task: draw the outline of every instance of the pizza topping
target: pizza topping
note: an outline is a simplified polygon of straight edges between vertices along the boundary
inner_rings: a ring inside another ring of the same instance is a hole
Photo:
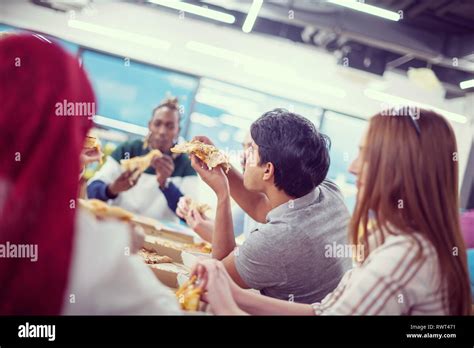
[[[144,260],[146,264],[154,264],[167,263],[171,263],[174,261],[170,258],[171,257],[158,255],[157,253],[149,251],[145,249],[141,249],[138,253]]]
[[[181,153],[194,154],[207,165],[209,169],[222,165],[227,174],[230,168],[229,157],[213,145],[206,144],[198,140],[193,140],[193,141],[181,144],[178,144],[169,150],[174,153]]]
[[[189,206],[190,208],[190,210],[196,209],[201,215],[204,215],[207,211],[211,209],[211,208],[208,204],[202,203],[202,204],[191,200],[191,202]]]

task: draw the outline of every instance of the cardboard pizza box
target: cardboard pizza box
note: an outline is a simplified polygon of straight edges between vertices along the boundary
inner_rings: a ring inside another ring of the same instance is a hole
[[[184,266],[190,269],[192,269],[199,258],[212,258],[211,254],[197,253],[185,251],[182,251],[181,256],[183,262],[182,262]]]
[[[157,278],[165,285],[173,289],[178,289],[180,285],[177,278],[181,275],[181,279],[187,279],[182,277],[189,277],[189,270],[183,266],[179,264],[175,263],[162,263],[158,264],[154,264],[148,265],[154,273]]]
[[[132,218],[132,222],[140,226],[144,229],[145,233],[150,235],[162,237],[178,241],[185,243],[193,243],[198,242],[202,239],[192,230],[184,226],[177,224],[169,223],[164,223],[152,218],[143,216],[136,215]]]
[[[187,260],[191,258],[191,256],[185,256],[188,254],[194,255],[196,257],[210,257],[210,253],[203,253],[196,251],[192,251],[184,250],[187,243],[183,243],[179,241],[173,240],[159,236],[146,235],[144,242],[143,247],[148,250],[153,251],[160,255],[167,256],[173,259],[173,261],[184,265],[183,253]],[[186,262],[191,265],[191,261]]]

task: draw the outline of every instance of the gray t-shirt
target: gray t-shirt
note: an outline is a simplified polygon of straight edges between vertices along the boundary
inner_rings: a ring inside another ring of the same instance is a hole
[[[281,205],[270,211],[267,216],[267,223],[252,231],[242,246],[235,251],[235,265],[240,276],[249,287],[259,290],[263,294],[271,297],[303,303],[312,303],[320,301],[336,287],[345,272],[351,268],[351,257],[328,257],[325,251],[332,246],[347,245],[349,213],[338,187],[330,181],[325,181],[314,190],[304,196]]]

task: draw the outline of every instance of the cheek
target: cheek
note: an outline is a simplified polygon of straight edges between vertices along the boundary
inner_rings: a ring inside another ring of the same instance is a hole
[[[245,186],[246,185],[251,185],[255,180],[255,178],[256,172],[254,167],[248,166],[248,164],[246,164],[245,170],[243,174],[243,178]]]

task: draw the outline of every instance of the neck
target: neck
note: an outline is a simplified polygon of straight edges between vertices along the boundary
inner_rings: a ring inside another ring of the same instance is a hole
[[[270,203],[271,209],[273,209],[295,198],[288,195],[282,190],[277,189],[275,186],[273,186],[268,189],[267,189],[265,193]]]

